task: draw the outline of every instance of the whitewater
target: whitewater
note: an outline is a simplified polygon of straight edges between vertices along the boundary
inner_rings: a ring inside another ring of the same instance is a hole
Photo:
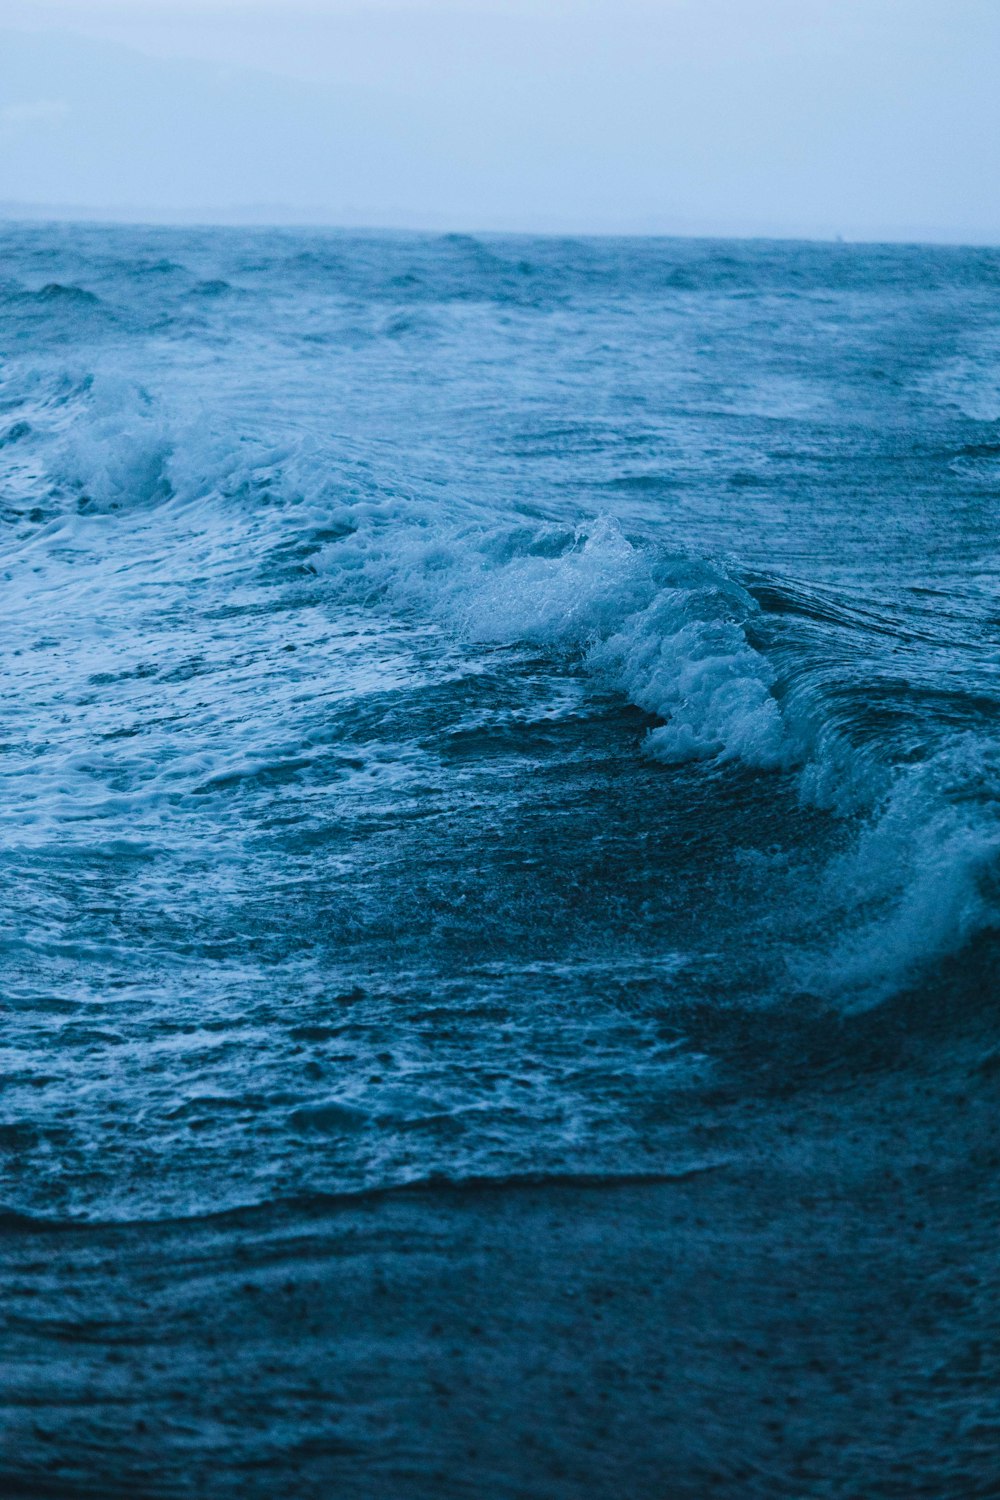
[[[0,1201],[9,1226],[114,1234],[377,1195],[523,1184],[680,1182],[753,1168],[804,1174],[835,1156],[844,1182],[891,1158],[955,1180],[985,1148],[1000,1069],[995,998],[1000,950],[1000,252],[984,249],[10,225],[0,228],[0,994],[4,1015]],[[840,1494],[825,1455],[805,1488],[760,1493]],[[751,1470],[733,1472],[733,1493],[754,1493]]]

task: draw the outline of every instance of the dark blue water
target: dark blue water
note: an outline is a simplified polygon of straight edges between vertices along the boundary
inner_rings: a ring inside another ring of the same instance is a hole
[[[914,1099],[993,1113],[1000,911],[1000,251],[959,249],[8,226],[0,234],[0,817],[3,1208],[30,1221],[151,1224],[432,1182],[657,1179],[761,1160],[777,1127],[815,1153],[836,1137],[843,1180],[907,1133]],[[917,1153],[932,1171],[937,1123],[925,1119]],[[856,1114],[877,1086],[880,1126]],[[834,1075],[839,1103],[809,1112]]]

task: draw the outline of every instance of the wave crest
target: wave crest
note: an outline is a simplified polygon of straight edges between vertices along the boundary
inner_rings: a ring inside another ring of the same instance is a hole
[[[327,445],[313,433],[234,434],[217,415],[178,403],[168,418],[136,382],[111,372],[37,399],[4,454],[43,453],[52,493],[70,497],[85,514],[163,503],[239,508],[241,520],[253,513],[263,548],[287,554],[290,534],[309,574],[320,576],[331,597],[413,613],[472,643],[564,654],[658,721],[645,734],[644,752],[665,763],[737,761],[754,770],[796,773],[800,798],[843,822],[845,849],[814,882],[824,957],[813,962],[803,982],[824,992],[879,995],[904,982],[917,966],[945,957],[997,923],[1000,780],[992,748],[975,735],[943,743],[932,739],[903,763],[873,714],[871,734],[837,694],[867,690],[865,658],[851,654],[868,617],[772,578],[756,588],[724,563],[679,555],[658,541],[627,535],[613,516],[598,516],[574,527],[514,509],[500,520],[473,499],[450,496],[447,507],[414,500],[355,457],[343,440]],[[881,652],[892,622],[881,618],[869,626]],[[839,631],[837,650],[824,652]]]

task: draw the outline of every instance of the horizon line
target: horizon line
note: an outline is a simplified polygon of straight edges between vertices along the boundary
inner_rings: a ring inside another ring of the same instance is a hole
[[[445,215],[431,215],[421,220],[402,212],[397,216],[348,210],[338,214],[323,209],[277,204],[251,204],[209,208],[148,205],[91,205],[0,199],[0,223],[90,224],[97,227],[307,230],[346,233],[442,235],[457,234],[556,239],[666,239],[764,241],[825,244],[914,246],[980,249],[1000,248],[1000,230],[973,232],[967,236],[951,231],[926,227],[888,228],[884,231],[848,229],[840,232],[829,226],[797,229],[766,224],[736,228],[720,224],[702,226],[687,220],[670,227],[653,222],[626,227],[569,225],[536,227],[460,223]]]

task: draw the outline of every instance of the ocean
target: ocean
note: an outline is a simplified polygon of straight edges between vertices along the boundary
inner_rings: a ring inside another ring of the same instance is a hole
[[[10,223],[0,227],[0,813],[2,1076],[0,1475],[10,1496],[509,1498],[979,1497],[1000,1493],[1000,1308],[997,1297],[1000,907],[1000,250],[872,245],[145,228]]]

